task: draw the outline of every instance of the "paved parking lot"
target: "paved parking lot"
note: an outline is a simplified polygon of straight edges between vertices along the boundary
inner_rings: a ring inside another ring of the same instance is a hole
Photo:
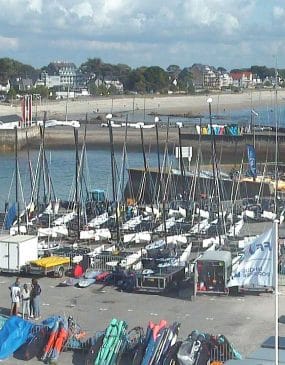
[[[203,295],[190,302],[176,298],[144,294],[132,294],[120,292],[111,287],[103,287],[97,284],[84,289],[72,287],[59,287],[60,279],[48,278],[43,278],[38,281],[42,288],[41,309],[43,318],[56,314],[66,316],[72,315],[90,337],[97,331],[105,329],[113,317],[125,320],[128,324],[130,329],[138,325],[146,327],[149,320],[158,321],[163,318],[171,322],[176,321],[181,321],[180,339],[184,338],[194,329],[215,334],[223,334],[232,342],[242,355],[246,355],[256,349],[264,339],[270,335],[274,335],[274,294],[248,295],[239,297],[211,296]],[[9,285],[14,282],[15,277],[7,276],[0,276],[1,293],[0,300],[0,311],[5,314],[10,306]],[[60,357],[60,364],[64,365],[71,364],[80,365],[84,364],[82,357],[71,352],[64,352]],[[12,358],[2,362],[2,364],[23,364],[24,362]],[[280,311],[284,308],[284,297],[281,292],[279,297]],[[31,278],[21,277],[21,283],[30,282]],[[279,325],[281,334],[285,335],[285,325]],[[30,360],[29,365],[40,364],[39,360]]]

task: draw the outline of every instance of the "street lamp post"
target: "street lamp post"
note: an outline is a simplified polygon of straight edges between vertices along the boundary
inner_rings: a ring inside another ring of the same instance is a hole
[[[109,134],[110,139],[111,157],[111,163],[112,183],[113,203],[115,203],[115,217],[116,223],[117,245],[120,244],[120,232],[119,225],[118,206],[118,202],[116,190],[115,171],[115,161],[114,148],[113,137],[111,120],[112,118],[112,114],[110,113],[106,115],[106,118],[108,122]]]

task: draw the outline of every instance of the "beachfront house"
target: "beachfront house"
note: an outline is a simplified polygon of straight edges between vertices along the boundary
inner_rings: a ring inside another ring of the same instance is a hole
[[[11,81],[12,86],[17,90],[20,92],[27,92],[33,88],[34,84],[33,80],[31,78],[27,78],[17,77]]]
[[[70,87],[74,85],[76,81],[76,74],[77,68],[74,63],[57,61],[58,62],[51,62],[47,67],[41,74],[41,80],[43,80],[46,87],[50,88],[54,87],[58,87],[65,86]]]
[[[47,67],[41,74],[40,79],[47,88],[56,88],[60,91],[66,91],[67,89],[76,91],[81,93],[81,90],[84,89],[85,90],[87,86],[87,76],[79,69],[78,69],[74,63],[66,62],[51,62]]]
[[[233,80],[230,74],[226,72],[220,72],[219,77],[219,89],[228,89],[233,84]]]
[[[195,88],[196,91],[207,89],[220,89],[221,87],[220,72],[216,70],[213,66],[204,65],[200,64],[193,64],[190,69],[193,79],[193,84]]]
[[[0,92],[3,93],[8,93],[10,89],[11,85],[10,86],[10,81],[6,79],[2,79],[1,81],[0,79]]]
[[[253,86],[253,75],[251,71],[234,71],[229,73],[232,78],[232,84],[234,87],[241,88],[248,88]]]
[[[123,84],[118,80],[110,79],[106,78],[105,77],[104,82],[108,90],[112,85],[119,93],[123,93],[124,89]]]

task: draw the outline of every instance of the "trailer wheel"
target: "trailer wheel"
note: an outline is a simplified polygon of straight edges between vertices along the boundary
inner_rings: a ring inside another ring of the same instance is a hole
[[[61,267],[58,269],[57,275],[60,279],[61,278],[64,276],[64,269],[65,268]]]

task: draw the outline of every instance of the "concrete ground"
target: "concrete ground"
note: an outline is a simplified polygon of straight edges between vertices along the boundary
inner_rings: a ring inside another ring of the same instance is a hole
[[[244,357],[258,347],[264,339],[274,334],[274,294],[266,293],[258,295],[247,295],[238,297],[214,296],[201,295],[191,302],[176,298],[145,294],[132,294],[119,292],[112,287],[103,287],[97,284],[84,289],[72,287],[58,287],[61,279],[47,278],[41,278],[39,282],[42,288],[41,309],[43,319],[51,315],[72,315],[86,332],[88,336],[92,336],[96,331],[104,330],[113,317],[125,320],[128,324],[130,329],[139,324],[145,329],[149,320],[157,322],[161,319],[167,319],[171,324],[174,320],[181,322],[180,339],[184,339],[192,330],[196,329],[214,334],[224,334]],[[0,276],[1,293],[0,300],[0,312],[7,314],[10,305],[9,285],[14,282],[15,277],[7,276]],[[64,365],[84,365],[84,359],[78,354],[71,352],[65,352],[60,355],[59,364]],[[281,290],[279,297],[280,316],[284,313],[285,298]],[[17,365],[25,363],[14,358],[10,358],[1,363]],[[285,336],[285,325],[279,324],[280,334]],[[21,277],[21,283],[30,282],[31,278]],[[34,359],[29,361],[29,365],[40,364],[38,360]]]

